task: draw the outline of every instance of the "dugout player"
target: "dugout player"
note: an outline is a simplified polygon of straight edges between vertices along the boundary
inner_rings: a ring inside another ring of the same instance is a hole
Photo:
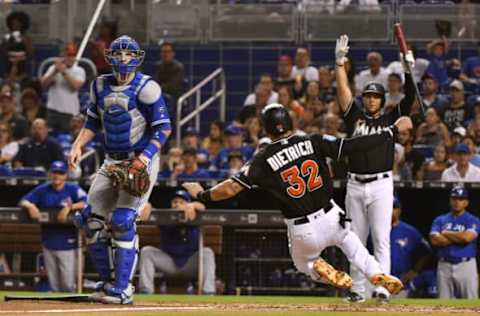
[[[350,231],[344,211],[332,199],[332,182],[326,162],[326,157],[337,159],[377,146],[392,138],[396,131],[411,128],[412,124],[409,118],[401,118],[393,125],[384,128],[372,136],[350,139],[340,139],[327,135],[299,136],[294,134],[292,121],[287,110],[280,104],[270,104],[262,110],[262,119],[267,135],[272,139],[272,143],[268,145],[251,159],[238,174],[208,190],[203,190],[199,183],[189,183],[183,184],[189,193],[204,203],[231,198],[245,189],[259,187],[266,190],[279,200],[283,206],[282,210],[288,229],[290,252],[295,265],[299,271],[308,275],[314,280],[324,282],[342,288],[351,288],[351,277],[347,274],[336,270],[318,256],[324,248],[335,245],[341,248],[351,263],[356,265],[370,280],[376,286],[385,286],[391,293],[396,293],[402,289],[402,283],[398,278],[383,273],[377,261],[371,256],[355,234]]]
[[[479,287],[477,266],[476,262],[477,248],[477,238],[480,231],[480,219],[475,216],[466,210],[469,203],[467,190],[461,186],[454,186],[450,193],[450,204],[451,212],[435,218],[431,227],[430,238],[433,247],[437,248],[437,255],[439,259],[437,269],[437,279],[440,298],[454,299],[457,292],[459,298],[478,299],[478,287]]]
[[[137,71],[143,60],[145,53],[136,41],[125,35],[113,41],[105,53],[107,62],[112,66],[113,73],[97,77],[91,84],[90,103],[87,112],[87,120],[74,143],[68,160],[73,169],[79,161],[82,147],[86,144],[98,133],[103,132],[106,157],[91,186],[88,195],[88,205],[76,218],[76,224],[86,230],[88,250],[101,280],[94,297],[105,303],[120,304],[133,304],[134,286],[130,283],[136,270],[139,248],[139,244],[135,221],[138,214],[148,200],[157,178],[159,166],[159,150],[166,142],[171,130],[169,115],[160,86],[147,75]],[[111,166],[119,163],[129,165],[128,178],[134,179],[137,173],[149,172],[150,185],[146,193],[139,196],[133,195],[114,186],[114,180],[109,177],[109,170]]]
[[[357,153],[349,157],[348,164],[348,176],[346,200],[346,209],[352,220],[352,229],[357,235],[365,246],[369,232],[371,231],[375,257],[381,265],[383,271],[390,273],[390,234],[393,199],[393,180],[392,173],[394,154],[394,139],[390,138],[375,146]],[[373,134],[390,125],[403,115],[409,115],[415,95],[414,84],[410,76],[405,76],[404,96],[399,105],[395,106],[388,112],[384,112],[385,94],[385,89],[380,83],[370,82],[364,88],[361,101],[354,99],[349,86],[347,74],[344,65],[349,48],[347,35],[342,35],[337,41],[335,53],[336,61],[337,99],[343,113],[345,123],[350,137]],[[353,265],[350,270],[353,280],[352,290],[347,295],[346,300],[350,302],[365,302],[365,279],[362,272]],[[389,292],[378,286],[373,294],[383,301],[388,301]],[[404,58],[413,65],[413,56],[410,50]]]

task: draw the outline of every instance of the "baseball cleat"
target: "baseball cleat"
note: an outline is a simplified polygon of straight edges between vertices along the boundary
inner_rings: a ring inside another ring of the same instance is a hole
[[[95,302],[102,302],[102,298],[107,295],[107,291],[113,287],[112,283],[106,282],[101,281],[96,283],[94,292],[89,296],[90,299]]]
[[[348,291],[344,299],[342,299],[346,302],[351,303],[362,303],[366,301],[364,297],[357,293],[352,291]]]
[[[123,290],[118,289],[114,287],[109,289],[106,291],[106,295],[102,297],[100,301],[105,304],[115,304],[128,305],[133,304],[133,297],[134,287],[130,285],[125,289]]]
[[[352,280],[350,276],[346,273],[342,271],[338,271],[329,264],[323,259],[318,259],[314,262],[313,267],[314,271],[319,275],[321,281],[339,288],[348,289],[352,287]]]
[[[390,298],[388,294],[381,292],[374,291],[371,297],[375,299],[377,304],[381,305],[388,304]]]
[[[380,273],[379,273],[370,278],[370,282],[376,286],[381,286],[385,288],[392,294],[396,294],[400,292],[403,288],[403,285],[400,279],[399,279],[394,276],[388,274]]]

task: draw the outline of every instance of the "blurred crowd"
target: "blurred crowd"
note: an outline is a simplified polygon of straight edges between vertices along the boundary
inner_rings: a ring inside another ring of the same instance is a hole
[[[173,138],[165,148],[161,163],[160,180],[209,179],[223,178],[236,173],[255,152],[270,141],[263,133],[259,112],[269,103],[280,103],[289,109],[297,134],[321,133],[339,137],[346,137],[346,131],[336,99],[336,86],[333,65],[316,66],[307,47],[298,47],[294,55],[283,55],[278,58],[276,70],[261,75],[251,93],[246,95],[243,106],[228,104],[230,108],[239,109],[233,122],[212,121],[206,134],[192,127],[183,130],[181,144],[175,144]],[[61,50],[61,54],[39,79],[31,76],[27,64],[33,57],[33,44],[28,32],[30,25],[28,16],[21,12],[13,12],[6,19],[8,30],[2,37],[1,54],[6,62],[0,83],[0,174],[5,175],[32,175],[24,169],[46,170],[53,161],[66,159],[72,143],[84,123],[84,108],[88,103],[89,75],[85,68],[74,63],[78,48],[76,43],[67,43]],[[480,45],[478,55],[462,60],[448,57],[449,40],[444,36],[427,44],[427,58],[417,58],[414,73],[422,97],[423,109],[418,101],[410,113],[416,126],[413,130],[400,134],[395,145],[394,175],[396,180],[409,180],[480,181],[480,158],[478,148],[480,141]],[[404,74],[399,60],[387,64],[379,52],[370,51],[365,61],[348,60],[346,64],[350,87],[359,96],[368,81],[378,81],[386,90],[384,111],[392,111],[403,97]],[[152,76],[160,83],[172,117],[176,114],[175,102],[185,90],[185,71],[181,62],[175,58],[175,44],[163,42]],[[118,34],[115,22],[102,22],[84,54],[92,60],[100,75],[110,71],[104,60],[103,51]],[[69,175],[74,178],[86,177],[94,173],[103,159],[102,140],[100,136],[84,148],[85,158],[79,168]],[[339,179],[346,178],[346,162],[330,161],[332,177]],[[368,65],[366,69],[356,68],[355,63]]]

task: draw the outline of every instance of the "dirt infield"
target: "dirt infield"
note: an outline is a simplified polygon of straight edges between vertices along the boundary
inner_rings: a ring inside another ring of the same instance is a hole
[[[407,314],[412,315],[438,314],[443,315],[480,315],[480,307],[447,306],[390,304],[386,305],[360,304],[356,305],[342,304],[259,304],[237,303],[192,303],[144,302],[129,306],[106,305],[89,303],[84,304],[56,302],[40,302],[11,301],[0,303],[0,316],[7,315],[50,315],[54,314],[61,315],[131,315],[231,315],[250,315],[254,314],[269,315],[309,315],[338,314],[347,315],[351,313],[362,315],[366,314],[385,315]]]

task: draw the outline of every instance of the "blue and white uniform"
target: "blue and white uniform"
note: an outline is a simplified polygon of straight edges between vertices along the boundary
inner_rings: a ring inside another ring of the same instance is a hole
[[[41,224],[41,236],[45,265],[50,286],[53,291],[73,292],[75,288],[75,283],[76,249],[78,245],[77,234],[76,229],[72,226],[49,224]],[[27,201],[35,205],[40,209],[56,208],[60,209],[67,205],[80,202],[86,200],[86,194],[84,190],[76,184],[72,183],[66,183],[63,189],[59,191],[55,191],[49,182],[38,186],[22,198],[20,202]]]
[[[449,246],[436,248],[436,254],[439,260],[437,270],[437,278],[440,298],[455,298],[455,293],[461,298],[465,298],[478,299],[478,274],[476,261],[477,249],[477,238],[476,238],[469,243],[465,244],[453,244]],[[477,237],[480,231],[480,219],[466,211],[457,217],[451,212],[440,216],[435,219],[431,227],[430,235],[440,234],[445,230],[457,232],[472,231]]]
[[[167,140],[166,132],[171,130],[170,119],[160,86],[147,75],[136,72],[132,80],[126,84],[119,85],[116,78],[120,75],[127,75],[135,71],[143,59],[144,53],[133,39],[127,36],[122,36],[113,42],[106,53],[107,59],[113,67],[114,74],[100,76],[91,83],[91,101],[88,109],[85,127],[96,133],[103,132],[106,158],[91,186],[88,196],[88,207],[82,213],[87,232],[87,241],[90,253],[103,284],[113,283],[113,288],[104,288],[107,296],[119,298],[119,303],[130,303],[133,292],[131,281],[135,271],[138,254],[138,239],[135,222],[138,212],[146,203],[156,182],[159,169],[159,157],[158,148],[152,141],[162,144]],[[150,177],[150,187],[147,193],[140,197],[136,197],[113,186],[112,180],[108,177],[106,169],[109,165],[133,158],[141,154],[150,159],[147,167]],[[134,57],[127,63],[122,63],[118,57],[126,53]],[[111,237],[107,228],[107,224],[111,230]],[[110,249],[110,243],[113,249],[113,255]]]

